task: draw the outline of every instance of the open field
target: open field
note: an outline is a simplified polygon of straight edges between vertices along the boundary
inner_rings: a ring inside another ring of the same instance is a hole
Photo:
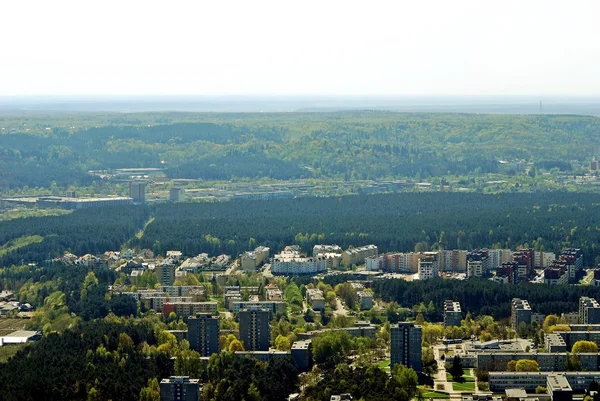
[[[27,346],[28,345],[24,343],[22,344],[15,344],[7,345],[0,347],[0,363],[4,363],[5,362],[13,356],[20,350]]]

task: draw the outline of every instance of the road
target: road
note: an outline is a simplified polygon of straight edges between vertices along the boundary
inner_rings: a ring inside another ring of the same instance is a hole
[[[339,298],[336,298],[336,308],[334,312],[332,313],[335,315],[347,316],[348,312],[345,308]]]

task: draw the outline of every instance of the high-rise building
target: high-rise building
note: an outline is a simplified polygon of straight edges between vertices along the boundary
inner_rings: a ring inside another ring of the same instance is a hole
[[[146,183],[144,182],[135,182],[131,181],[130,183],[129,181],[129,188],[130,196],[133,200],[133,202],[138,203],[144,203],[145,201],[145,197]]]
[[[532,310],[528,301],[516,298],[513,298],[511,302],[511,328],[516,331],[520,329],[519,328],[521,323],[525,323],[526,325],[530,325],[531,323]]]
[[[168,286],[172,285],[175,281],[176,266],[173,264],[165,263],[155,265],[155,273],[156,277],[160,284]]]
[[[243,343],[244,347],[247,351],[268,351],[270,344],[270,320],[269,322],[270,312],[268,309],[258,308],[246,308],[239,311],[239,329],[240,339]]]
[[[600,323],[600,304],[595,299],[587,297],[581,297],[579,301],[579,324],[596,324]]]
[[[401,322],[396,325],[391,325],[391,367],[395,364],[400,364],[413,369],[418,372],[422,372],[422,330],[421,326],[415,325],[414,322]]]
[[[486,274],[489,269],[489,263],[490,261],[487,250],[475,250],[468,253],[467,256],[467,278],[477,277],[481,277]]]
[[[219,318],[205,313],[199,313],[194,317],[189,317],[187,322],[188,326],[188,340],[190,344],[190,348],[199,352],[201,356],[208,356],[219,352],[219,330],[220,332]]]
[[[160,383],[160,401],[199,401],[200,399],[201,388],[198,379],[192,379],[187,376],[171,376],[169,379],[163,379]]]
[[[450,300],[446,300],[444,304],[444,326],[455,326],[460,327],[462,318],[462,314],[461,307],[459,302]]]
[[[418,276],[420,280],[426,280],[434,278],[439,277],[439,265],[438,254],[435,252],[424,252],[421,256],[418,263]]]

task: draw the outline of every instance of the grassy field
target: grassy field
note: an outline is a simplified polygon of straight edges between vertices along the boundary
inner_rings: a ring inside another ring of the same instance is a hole
[[[0,347],[0,363],[4,363],[5,362],[13,356],[20,350],[24,348],[28,344],[10,344],[12,345],[7,345]]]
[[[384,369],[390,365],[390,361],[389,360],[385,360],[377,363],[378,366],[382,369]]]
[[[18,330],[23,330],[28,320],[18,319],[6,319],[2,318],[4,319],[0,319],[0,336],[4,336]]]
[[[455,381],[452,385],[454,391],[474,392],[475,390],[475,384],[474,382],[456,383]]]
[[[430,398],[437,399],[448,399],[451,397],[446,393],[445,393],[434,391],[429,391],[431,392],[426,392],[422,394],[423,398],[426,399]]]

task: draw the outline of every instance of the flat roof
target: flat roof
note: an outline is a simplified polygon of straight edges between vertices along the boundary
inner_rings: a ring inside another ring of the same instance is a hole
[[[31,331],[20,330],[13,332],[3,337],[27,337],[27,338],[35,336],[40,334],[40,333],[36,331]]]

